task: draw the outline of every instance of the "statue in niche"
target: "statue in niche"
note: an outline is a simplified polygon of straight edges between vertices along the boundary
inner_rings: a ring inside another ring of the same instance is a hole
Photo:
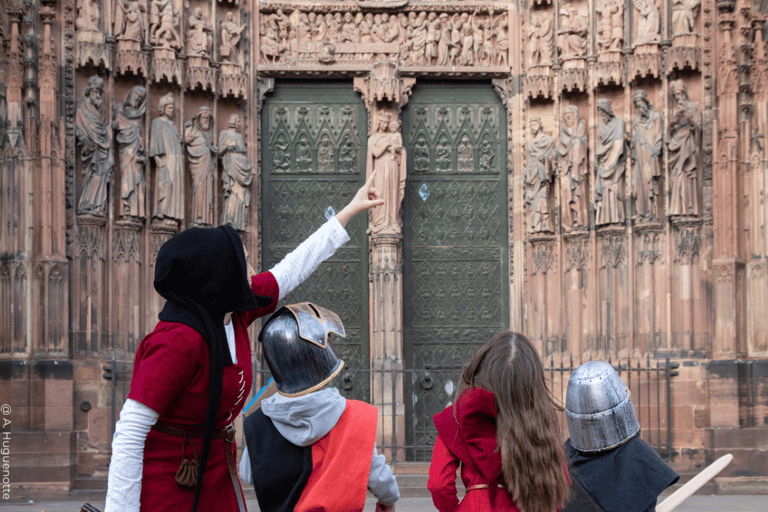
[[[137,0],[116,0],[115,5],[115,10],[114,33],[118,42],[123,41],[132,41],[140,44],[144,41],[146,26],[146,10],[145,3],[141,3]]]
[[[79,15],[75,22],[76,31],[92,31],[99,32],[100,14],[100,3],[96,0],[79,0],[78,7]]]
[[[236,48],[240,40],[242,33],[246,27],[246,23],[239,26],[235,21],[233,12],[227,12],[225,19],[220,24],[221,43],[219,49],[219,53],[222,60],[228,62],[233,62],[236,52]]]
[[[587,155],[588,143],[586,126],[580,115],[579,110],[574,105],[569,105],[564,110],[556,158],[561,182],[561,207],[562,225],[567,231],[575,228],[586,227],[588,222],[587,211],[587,178],[588,174]]]
[[[695,33],[696,21],[701,4],[701,0],[673,0],[672,11],[672,19],[673,35],[678,35],[691,34]]]
[[[660,159],[662,148],[662,120],[660,114],[656,111],[643,90],[637,90],[633,95],[633,101],[636,113],[633,119],[633,133],[631,142],[634,164],[634,172],[631,189],[635,205],[635,219],[642,220],[649,220],[658,218],[658,181],[662,175],[661,170]]]
[[[467,134],[464,134],[457,148],[457,168],[458,172],[473,172],[474,168],[474,148]]]
[[[228,129],[220,132],[218,142],[222,163],[223,201],[220,224],[228,224],[238,231],[245,231],[247,218],[247,212],[251,201],[250,187],[254,171],[252,166],[247,156],[247,150],[243,135],[239,132],[241,124],[240,115],[234,114],[229,117]]]
[[[412,64],[417,65],[424,65],[426,61],[425,53],[427,40],[427,29],[424,22],[424,18],[420,15],[425,14],[424,12],[418,14],[417,16],[415,12],[411,12],[414,16],[411,18],[409,32],[411,44],[411,56]]]
[[[173,95],[169,93],[160,99],[158,109],[160,116],[154,119],[151,124],[149,157],[154,159],[156,170],[156,178],[154,212],[154,218],[162,220],[167,218],[178,221],[184,219],[184,177],[183,172],[184,166],[181,135],[173,120],[175,107]]]
[[[172,48],[178,50],[182,48],[181,38],[177,30],[179,23],[179,12],[174,6],[172,0],[152,0],[151,7],[151,18],[154,24],[150,27],[151,35],[151,43],[157,47],[164,48]]]
[[[135,86],[129,92],[123,102],[117,105],[113,127],[116,132],[116,139],[118,146],[119,165],[121,174],[121,188],[122,216],[144,219],[145,215],[146,182],[144,176],[144,168],[146,161],[146,153],[142,143],[142,134],[146,110],[147,94],[146,89],[141,86]]]
[[[185,48],[186,54],[190,56],[197,56],[210,57],[212,50],[213,37],[212,36],[213,29],[210,23],[204,19],[203,9],[198,7],[194,10],[193,15],[189,17],[187,25]]]
[[[437,60],[436,64],[440,66],[450,66],[450,61],[449,52],[452,28],[453,28],[452,24],[447,13],[441,13],[439,19],[441,24],[439,37],[437,47]]]
[[[450,47],[449,49],[450,65],[458,65],[462,44],[462,20],[456,15],[453,21],[453,29],[451,33]]]
[[[106,216],[107,191],[114,165],[114,159],[111,147],[112,141],[112,128],[107,122],[107,116],[103,101],[103,79],[97,76],[92,76],[88,81],[82,98],[78,103],[76,113],[76,134],[82,165],[83,183],[77,210],[81,214],[100,216]]]
[[[399,210],[404,196],[406,173],[406,154],[402,144],[399,121],[391,119],[392,113],[380,110],[377,132],[369,137],[366,170],[368,177],[375,170],[376,174],[373,184],[385,201],[384,205],[371,210],[370,220],[371,224],[370,233],[377,234],[400,234]]]
[[[670,202],[668,211],[669,215],[695,215],[699,214],[698,194],[699,146],[701,127],[701,114],[698,103],[690,100],[686,86],[682,80],[675,80],[670,83],[670,87],[675,103],[675,107],[669,122],[670,136],[668,145],[670,173]]]
[[[598,139],[595,151],[596,166],[595,193],[596,225],[602,225],[620,223],[624,222],[623,184],[626,167],[626,159],[624,121],[612,113],[610,100],[603,98],[597,100],[597,110],[601,120],[598,129]]]
[[[265,24],[261,25],[262,32],[261,35],[262,37],[260,43],[262,55],[263,55],[265,62],[277,62],[280,56],[280,50],[278,30],[279,30],[277,23],[273,18]]]
[[[357,147],[348,132],[343,138],[339,150],[339,171],[351,173],[356,171],[357,165]]]
[[[623,40],[623,17],[624,11],[623,4],[623,0],[603,0],[600,12],[601,18],[598,33],[597,43],[599,51],[620,51]]]
[[[640,14],[638,25],[637,35],[635,39],[635,44],[638,45],[656,43],[660,41],[660,14],[654,0],[634,0],[634,5]]]
[[[428,16],[426,25],[427,27],[427,37],[425,51],[427,65],[432,65],[436,62],[438,54],[437,49],[438,43],[440,36],[441,23],[435,12],[430,12]]]
[[[462,13],[462,44],[460,58],[460,65],[465,66],[471,66],[475,64],[475,55],[474,50],[475,44],[474,29],[472,21],[467,13]]]
[[[318,172],[324,173],[333,172],[333,162],[334,150],[328,135],[322,137],[318,145]]]
[[[190,225],[197,226],[213,226],[214,218],[213,205],[215,177],[218,149],[213,143],[211,108],[203,106],[198,111],[184,126],[184,139],[188,157],[189,169],[192,179],[192,195],[191,220]]]
[[[541,53],[541,18],[537,16],[532,16],[530,26],[528,27],[529,49],[530,67],[539,66],[542,62]]]
[[[573,58],[582,57],[586,54],[587,44],[588,22],[588,12],[579,10],[578,15],[574,6],[570,6],[566,9],[562,9],[560,13],[562,20],[562,27],[558,32],[558,47],[561,55],[565,58]]]
[[[485,173],[494,172],[494,167],[495,149],[493,143],[486,138],[481,142],[479,160],[479,171]]]
[[[527,147],[528,155],[528,162],[524,177],[526,186],[525,203],[530,209],[530,229],[532,233],[553,232],[553,225],[549,207],[550,196],[550,187],[553,177],[553,159],[555,152],[555,144],[554,139],[542,131],[542,123],[540,119],[532,118],[530,124],[532,138]]]
[[[508,26],[508,20],[506,15],[502,14],[499,18],[495,31],[496,41],[496,46],[495,50],[496,58],[495,64],[501,66],[508,66],[509,42],[509,38],[507,30]],[[550,34],[549,42],[550,44],[550,61],[551,59],[551,32]],[[542,58],[544,58],[544,51],[542,48]]]

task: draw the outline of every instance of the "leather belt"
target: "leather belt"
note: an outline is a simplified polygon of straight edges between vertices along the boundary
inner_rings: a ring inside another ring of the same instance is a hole
[[[212,439],[224,439],[226,443],[225,449],[227,464],[237,500],[239,512],[247,512],[236,468],[233,451],[236,430],[231,424],[223,429],[212,431]],[[151,428],[154,430],[179,437],[186,438],[203,439],[203,431],[198,431],[186,430],[163,423],[157,423]]]
[[[467,492],[468,491],[480,489],[485,489],[489,488],[489,484],[476,484],[466,488]],[[496,486],[501,487],[502,487],[502,485],[497,483]]]

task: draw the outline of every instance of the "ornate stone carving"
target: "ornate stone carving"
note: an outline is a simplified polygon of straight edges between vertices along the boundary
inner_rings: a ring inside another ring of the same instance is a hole
[[[114,33],[116,40],[115,66],[117,73],[124,73],[131,72],[138,75],[145,75],[148,69],[147,64],[147,57],[142,48],[146,37],[147,23],[146,3],[135,0],[115,0],[114,15]]]
[[[598,129],[598,139],[595,151],[595,164],[596,168],[595,183],[595,195],[596,225],[601,225],[623,223],[625,218],[624,203],[624,177],[626,169],[626,158],[624,124],[623,120],[615,116],[611,108],[611,101],[603,98],[597,100],[597,109],[601,119]]]
[[[153,46],[152,63],[152,81],[159,82],[163,80],[181,85],[183,80],[183,66],[182,61],[176,58],[176,51],[182,49],[182,42],[177,29],[180,21],[180,12],[174,5],[173,0],[151,0],[150,9],[150,41]]]
[[[660,114],[656,111],[643,90],[636,90],[633,96],[633,101],[636,113],[633,119],[633,131],[631,142],[634,172],[631,189],[634,200],[635,220],[646,221],[658,219],[659,193],[659,180],[662,175],[660,160],[662,149],[662,120]]]
[[[191,120],[186,123],[184,129],[184,140],[187,152],[189,170],[192,177],[192,197],[190,226],[212,226],[215,218],[213,207],[215,178],[217,163],[218,148],[214,145],[211,131],[212,123],[211,109],[207,107],[201,107]]]
[[[624,76],[624,60],[620,52],[610,52],[607,54],[600,54],[595,67],[596,73],[596,79],[598,84],[607,85],[611,84],[622,85]],[[616,57],[616,61],[601,61],[602,55],[607,55]]]
[[[588,15],[587,11],[580,11],[577,13],[575,6],[569,6],[560,10],[560,28],[558,31],[558,49],[563,60],[568,60],[577,58],[582,59],[586,55],[587,47],[588,21]]]
[[[153,217],[162,221],[167,218],[173,221],[181,221],[184,217],[184,178],[183,174],[184,164],[182,153],[181,136],[175,124],[172,120],[175,108],[173,95],[169,94],[160,99],[158,110],[160,115],[151,122],[149,157],[153,159],[156,167],[155,197]]]
[[[82,165],[83,181],[77,210],[79,214],[106,216],[107,188],[110,181],[114,165],[114,159],[112,151],[112,128],[107,122],[106,108],[103,103],[103,79],[97,76],[93,76],[89,80],[77,107],[76,121],[77,141]]]
[[[599,18],[597,39],[598,59],[607,52],[621,52],[624,38],[624,7],[623,0],[603,0],[598,4],[597,11]]]
[[[670,136],[668,144],[670,175],[670,201],[668,209],[668,215],[696,215],[700,214],[698,195],[698,181],[700,154],[701,126],[701,114],[698,104],[689,99],[687,88],[682,80],[676,80],[670,83],[670,88],[676,105],[669,121]]]
[[[236,62],[236,51],[243,32],[247,26],[246,24],[238,25],[234,17],[234,13],[230,11],[226,15],[225,20],[220,23],[220,33],[221,43],[219,47],[219,55],[222,61],[231,63]]]
[[[540,97],[547,98],[551,98],[553,93],[553,77],[546,75],[528,75],[523,77],[524,90],[526,97],[533,98]],[[540,67],[539,69],[544,69],[549,70],[549,67],[544,68]]]
[[[617,267],[626,262],[627,256],[626,238],[622,236],[607,236],[601,237],[600,258],[600,264],[601,268],[608,266]]]
[[[375,133],[369,137],[366,169],[367,177],[376,169],[374,185],[386,202],[381,206],[370,210],[370,227],[369,232],[376,235],[381,234],[399,234],[401,230],[399,211],[404,196],[406,173],[406,152],[403,146],[399,120],[393,119],[391,112],[384,110],[377,111],[378,122]]]
[[[239,133],[241,121],[239,114],[233,114],[229,120],[229,129],[220,131],[218,145],[222,162],[223,202],[220,224],[228,224],[239,231],[245,231],[251,199],[250,187],[254,171],[247,156],[247,150],[243,135]]]
[[[628,63],[630,80],[639,77],[641,78],[647,76],[657,78],[661,75],[662,56],[657,44],[645,44],[643,45],[637,45],[634,50],[634,54],[629,56]]]
[[[576,106],[570,105],[564,109],[557,153],[557,164],[561,187],[560,201],[561,205],[562,226],[567,231],[579,228],[585,228],[588,224],[587,209],[587,179],[589,171],[587,160],[588,143],[586,126]]]
[[[547,15],[541,17],[533,15],[531,19],[531,23],[528,29],[529,49],[529,63],[530,67],[544,66],[548,67],[551,63],[553,58],[553,39],[554,33],[552,19]]]
[[[185,38],[185,52],[187,56],[198,56],[210,59],[212,53],[213,39],[213,27],[204,17],[203,8],[197,7],[189,17],[187,22]]]
[[[140,251],[139,229],[142,225],[135,223],[119,223],[114,231],[112,243],[112,252],[113,258],[116,262],[121,260],[128,261],[132,259],[138,263]]]
[[[113,123],[113,127],[116,132],[121,178],[120,194],[122,207],[121,212],[122,217],[145,219],[145,209],[146,185],[144,174],[146,159],[146,152],[142,143],[142,137],[147,98],[147,92],[143,86],[135,86],[127,95],[124,101],[117,106]]]
[[[690,261],[693,257],[699,255],[701,246],[701,239],[698,227],[681,227],[678,229],[673,231],[675,244],[675,261],[686,260]]]
[[[589,260],[589,245],[587,240],[578,237],[569,241],[566,247],[566,263],[567,269],[576,268],[581,268],[586,267]]]
[[[99,259],[104,259],[104,242],[105,238],[104,234],[106,219],[93,217],[78,217],[77,224],[77,236],[76,257],[82,254]]]
[[[553,158],[555,153],[555,143],[553,138],[542,132],[542,124],[540,119],[534,117],[530,122],[532,140],[527,144],[528,162],[524,177],[526,186],[525,203],[530,209],[529,229],[532,233],[553,232],[553,227],[552,217],[550,211],[550,189],[554,174]]]
[[[566,68],[559,71],[561,90],[568,92],[587,91],[587,69],[582,67],[583,68]],[[574,59],[567,62],[570,64],[584,66],[585,62],[584,59]]]
[[[100,30],[101,8],[99,0],[78,0],[78,16],[75,22],[76,32],[75,31],[77,63],[78,67],[88,66],[89,62],[94,66],[110,69],[110,56],[109,49],[106,44],[104,35]]]
[[[672,5],[672,32],[674,36],[692,34],[696,34],[696,25],[701,5],[701,0],[673,0]]]
[[[546,273],[555,263],[555,260],[553,248],[551,244],[543,243],[533,245],[531,252],[531,264],[532,262],[531,274],[534,275],[540,272]]]
[[[637,26],[637,30],[634,42],[635,47],[640,45],[644,45],[659,42],[661,38],[660,33],[660,15],[659,10],[656,4],[656,0],[633,0],[633,4],[639,12],[639,18]]]

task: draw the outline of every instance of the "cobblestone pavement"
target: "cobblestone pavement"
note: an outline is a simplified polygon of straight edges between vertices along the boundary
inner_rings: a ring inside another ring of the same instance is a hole
[[[768,512],[768,496],[748,495],[744,496],[724,495],[697,495],[691,497],[674,511],[679,512]],[[0,507],[5,512],[79,512],[79,507],[86,501],[103,511],[104,499],[103,495],[91,494],[75,494],[64,499],[52,501],[15,502],[11,501],[0,503]],[[397,512],[434,512],[435,510],[429,498],[402,498],[397,505]],[[246,501],[249,512],[258,512],[258,507],[255,499],[251,499]],[[372,499],[368,499],[366,505],[365,512],[373,512],[376,502]]]

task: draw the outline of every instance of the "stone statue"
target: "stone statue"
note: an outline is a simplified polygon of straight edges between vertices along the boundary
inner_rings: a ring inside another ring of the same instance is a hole
[[[553,60],[553,40],[554,34],[552,20],[549,16],[545,16],[541,21],[540,30],[540,64],[550,64]]]
[[[218,149],[213,143],[211,128],[212,128],[212,116],[210,107],[201,107],[191,120],[186,123],[184,129],[184,137],[188,158],[189,169],[192,179],[193,190],[192,191],[191,220],[189,224],[193,226],[212,226],[214,221],[213,201]]]
[[[658,219],[658,181],[661,176],[660,156],[662,149],[662,120],[660,115],[651,104],[643,90],[637,90],[633,95],[633,101],[636,113],[633,119],[633,132],[631,143],[633,153],[634,169],[631,188],[635,206],[635,218],[645,220]]]
[[[202,8],[197,7],[194,11],[193,15],[188,18],[185,45],[185,51],[187,55],[210,57],[212,50],[212,44],[213,40],[212,35],[213,30],[211,25],[208,21],[204,19]]]
[[[162,220],[166,218],[179,221],[184,218],[184,177],[183,173],[184,165],[182,153],[181,136],[172,119],[174,114],[174,98],[170,93],[160,99],[158,108],[160,116],[154,119],[151,125],[149,157],[154,159],[156,170],[156,178],[154,212],[154,217]]]
[[[76,31],[100,31],[99,25],[100,21],[100,5],[98,0],[79,0],[78,5],[79,14],[75,22]]]
[[[453,26],[447,13],[441,13],[439,19],[441,23],[441,33],[438,41],[437,54],[437,65],[442,66],[446,66],[450,65],[449,49],[450,47],[451,34]]]
[[[695,33],[696,21],[701,4],[701,0],[673,0],[672,11],[672,19],[673,35],[678,35],[691,34]]]
[[[251,201],[250,187],[253,175],[253,168],[247,156],[247,151],[243,135],[239,133],[241,122],[239,115],[233,114],[229,119],[229,129],[220,131],[218,142],[222,163],[223,201],[220,224],[228,224],[239,231],[245,231],[247,218],[247,212]]]
[[[222,60],[232,62],[235,56],[237,44],[239,43],[242,33],[246,27],[246,24],[238,26],[234,19],[234,13],[230,11],[226,15],[226,19],[220,23],[221,44],[219,48],[219,53]]]
[[[179,25],[179,12],[173,5],[173,0],[152,0],[151,7],[151,43],[157,47],[164,48],[171,48],[179,50],[182,46],[180,37],[177,28]]]
[[[587,211],[587,180],[588,172],[587,157],[588,143],[586,126],[580,115],[579,110],[572,104],[563,109],[562,124],[557,151],[557,161],[561,184],[561,207],[562,225],[567,230],[580,227],[586,227],[588,222]]]
[[[145,16],[146,10],[145,3],[141,3],[137,0],[116,0],[115,7],[114,35],[118,41],[134,41],[140,43],[144,41],[146,26],[146,21]]]
[[[577,15],[575,7],[571,6],[560,11],[562,19],[562,27],[558,32],[558,46],[561,56],[565,58],[570,58],[583,57],[586,53],[587,47],[588,19],[588,15],[586,11],[580,11]]]
[[[474,148],[469,138],[465,133],[457,147],[457,171],[461,173],[474,172]]]
[[[537,66],[542,63],[541,54],[541,19],[537,16],[532,16],[530,24],[528,28],[529,48],[529,52],[530,66]]]
[[[508,64],[509,45],[508,24],[508,20],[506,14],[502,14],[499,18],[495,30],[496,44],[495,53],[496,57],[495,64],[501,66],[507,66]],[[550,61],[551,59],[551,45],[552,41],[550,32],[550,37],[549,41],[550,45]],[[542,47],[542,59],[544,59],[544,50]]]
[[[613,114],[610,100],[602,98],[597,100],[597,109],[602,121],[598,127],[598,139],[595,151],[596,168],[595,193],[596,225],[623,223],[625,218],[623,199],[624,176],[626,168],[626,159],[624,121]]]
[[[638,23],[637,34],[635,40],[635,45],[639,45],[660,42],[660,14],[654,0],[634,0],[634,6],[639,11],[640,15]]]
[[[668,211],[669,215],[695,215],[699,214],[698,193],[698,180],[701,122],[701,113],[697,103],[689,99],[687,88],[682,80],[675,80],[670,83],[670,87],[675,103],[675,107],[669,121],[670,137],[668,144],[670,175],[670,202]]]
[[[124,217],[145,218],[145,207],[146,185],[144,174],[144,168],[146,161],[146,153],[142,143],[142,135],[146,110],[147,94],[146,89],[141,86],[135,86],[129,92],[124,101],[117,106],[113,123],[113,127],[116,132],[116,139],[118,146],[119,164],[121,175],[121,193],[122,209],[121,213]]]
[[[399,131],[400,124],[398,120],[391,121],[391,112],[380,112],[378,130],[369,138],[366,168],[367,177],[376,169],[376,176],[373,184],[385,202],[382,206],[371,210],[370,220],[371,224],[370,233],[377,234],[399,234],[401,229],[399,217],[399,211],[404,195],[406,172],[406,155],[405,150],[402,146],[402,137]]]
[[[624,30],[623,29],[623,17],[624,11],[623,0],[603,0],[600,12],[601,18],[597,41],[599,50],[604,51],[620,51],[623,41]]]
[[[542,123],[540,119],[534,117],[530,122],[532,138],[527,147],[528,157],[528,162],[524,177],[526,188],[525,203],[530,209],[530,229],[532,233],[553,232],[553,225],[550,213],[550,187],[553,176],[553,161],[555,146],[554,139],[541,131]]]
[[[112,142],[112,128],[107,122],[106,110],[103,104],[103,79],[97,76],[92,76],[88,81],[82,98],[78,103],[76,113],[76,135],[82,163],[83,184],[77,210],[81,214],[100,216],[106,216],[107,191],[114,165],[114,159],[111,146]]]

